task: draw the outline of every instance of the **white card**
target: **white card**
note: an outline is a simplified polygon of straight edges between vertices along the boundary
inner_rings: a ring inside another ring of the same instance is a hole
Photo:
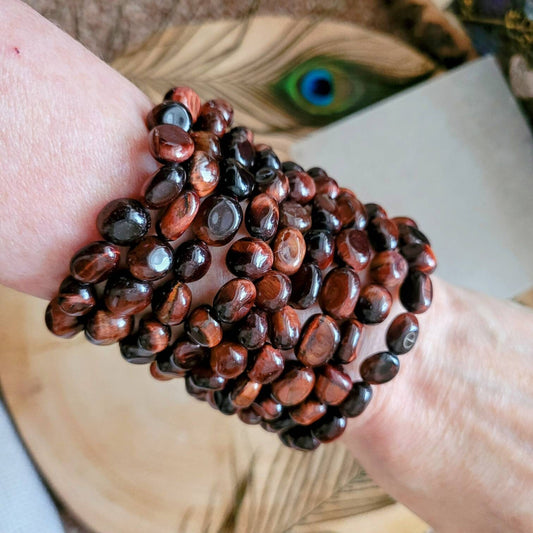
[[[342,185],[352,188],[362,201],[380,203],[392,216],[407,215],[415,219],[431,241],[439,262],[438,275],[451,282],[499,297],[511,297],[533,287],[533,137],[494,59],[489,57],[478,60],[415,87],[320,130],[292,146],[293,158],[305,167],[321,166]]]

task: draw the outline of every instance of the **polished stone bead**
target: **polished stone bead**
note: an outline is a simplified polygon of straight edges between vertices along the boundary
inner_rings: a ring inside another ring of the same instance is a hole
[[[112,344],[128,336],[132,331],[134,324],[134,320],[133,316],[117,316],[104,309],[98,309],[89,316],[85,326],[85,334],[88,340],[94,344],[99,345],[107,345]]]
[[[172,360],[174,365],[184,371],[189,370],[198,366],[206,366],[209,361],[209,350],[190,340],[191,339],[184,336],[177,339],[175,343],[171,346]]]
[[[314,263],[304,263],[296,273],[291,276],[292,293],[291,291],[290,301],[293,306],[299,309],[305,309],[316,303],[319,295],[322,284],[322,273],[318,265]]]
[[[348,395],[339,407],[340,412],[346,417],[351,418],[358,416],[363,413],[366,408],[371,401],[373,392],[372,391],[371,385],[363,381],[353,383],[352,388]]]
[[[230,127],[233,121],[234,111],[232,105],[227,101],[221,98],[215,98],[204,103],[201,108],[201,112],[213,109],[219,110],[228,128]],[[253,133],[248,129],[250,137],[249,140],[253,143]]]
[[[164,100],[171,100],[183,104],[188,110],[191,115],[193,123],[197,120],[201,105],[201,100],[197,93],[189,87],[183,86],[179,86],[170,89],[164,96]]]
[[[251,199],[246,209],[245,216],[245,224],[247,229],[251,236],[266,241],[271,239],[277,232],[280,216],[278,204],[272,197],[265,193],[260,193]]]
[[[411,313],[401,313],[390,323],[386,336],[386,341],[388,349],[393,353],[399,355],[409,352],[415,344],[419,333],[419,326],[418,321],[415,315]]]
[[[227,159],[233,159],[242,165],[247,168],[251,168],[255,159],[255,149],[252,143],[248,139],[248,133],[247,128],[237,127],[224,134],[221,140],[221,145],[223,156]]]
[[[336,199],[337,207],[343,228],[354,228],[358,230],[363,230],[367,224],[367,215],[365,207],[358,199],[354,193],[348,189],[341,188]]]
[[[198,388],[210,390],[221,390],[227,385],[227,379],[216,372],[209,366],[196,366],[189,371],[192,382]]]
[[[149,146],[152,156],[158,161],[162,163],[172,162],[179,163],[185,161],[191,157],[194,151],[194,142],[188,133],[179,127],[168,124],[156,126],[150,131],[149,138]]]
[[[256,152],[253,167],[255,171],[256,171],[264,167],[275,169],[281,169],[281,163],[279,159],[275,153],[270,147],[266,147],[259,150],[257,145],[256,148]]]
[[[287,200],[280,205],[280,227],[290,227],[295,228],[304,233],[311,229],[312,225],[312,220],[310,211],[307,208],[295,201]]]
[[[257,397],[261,390],[261,384],[248,379],[245,377],[241,377],[235,384],[230,393],[230,398],[234,406],[241,409],[250,407]]]
[[[294,348],[299,340],[301,330],[301,326],[299,316],[296,310],[288,305],[270,315],[270,337],[271,341],[274,346],[283,350]]]
[[[310,427],[311,432],[316,439],[322,443],[328,443],[340,437],[345,431],[347,421],[345,416],[341,414],[337,408],[329,408],[327,413]]]
[[[417,224],[412,218],[404,216],[400,216],[398,217],[394,217],[390,219],[399,226],[400,224],[404,224],[408,226],[410,226],[414,228],[418,228]]]
[[[400,301],[407,311],[418,314],[424,312],[430,307],[433,296],[433,292],[432,283],[429,275],[417,270],[411,270],[408,274],[400,288]]]
[[[258,397],[251,407],[263,420],[271,421],[280,417],[283,412],[283,407],[280,403],[270,396],[270,387],[263,386],[261,391]]]
[[[370,277],[374,282],[389,288],[394,287],[402,283],[408,271],[408,266],[407,262],[401,254],[394,250],[385,251],[377,253],[372,260],[370,266]]]
[[[120,271],[115,273],[107,280],[104,291],[104,299],[105,305],[110,312],[116,315],[134,315],[149,306],[152,298],[153,290],[150,282],[141,280],[135,278],[127,271]]]
[[[350,318],[344,322],[341,327],[341,338],[339,346],[333,357],[333,362],[340,364],[347,364],[354,360],[357,356],[357,348],[364,326],[358,321],[353,318]]]
[[[289,416],[288,412],[283,412],[282,416],[272,421],[261,421],[261,427],[265,430],[272,433],[277,433],[284,432],[288,430],[297,426],[297,423]]]
[[[284,370],[284,372],[277,380],[272,383],[272,396],[284,406],[291,406],[296,405],[303,401],[311,392],[315,384],[315,374],[313,369],[297,365],[292,365]]]
[[[292,161],[285,161],[283,162],[282,163],[282,171],[285,173],[291,171],[297,171],[304,172],[304,171],[303,167],[296,163]]]
[[[205,152],[200,151],[196,151],[188,162],[189,176],[188,184],[193,188],[200,198],[202,198],[212,193],[218,185],[220,178],[220,171],[218,162],[214,157]]]
[[[163,239],[153,236],[146,236],[134,246],[129,249],[127,256],[127,261],[128,267],[132,275],[138,279],[152,281],[163,278],[172,268],[173,260],[173,250],[169,244]]]
[[[360,288],[360,281],[358,276],[353,270],[348,267],[339,267],[329,271],[323,282],[319,300],[322,310],[336,319],[344,319],[349,317],[353,312],[359,296]]]
[[[316,190],[316,195],[326,195],[332,199],[336,199],[338,197],[340,190],[338,183],[332,178],[328,176],[320,176],[314,177],[312,176],[315,182]]]
[[[120,250],[114,245],[105,241],[95,241],[77,251],[72,258],[70,262],[70,269],[71,275],[79,281],[86,283],[98,283],[108,278],[111,273],[117,268],[120,260]]]
[[[312,424],[322,417],[327,411],[327,406],[316,399],[312,398],[309,398],[300,404],[290,409],[289,414],[292,419],[298,424],[305,426]]]
[[[203,388],[201,388],[196,386],[193,381],[192,376],[188,375],[184,378],[185,384],[185,388],[188,394],[194,398],[200,401],[207,401],[210,394],[213,392]]]
[[[213,195],[208,197],[204,200],[192,225],[193,231],[197,237],[212,246],[223,246],[232,240],[236,234],[241,224],[243,216],[241,207],[235,198],[223,195]]]
[[[318,229],[323,229],[329,231],[334,234],[338,233],[342,228],[342,223],[339,210],[334,199],[324,194],[318,194],[313,198],[312,219],[313,228]]]
[[[375,324],[383,322],[389,314],[392,306],[392,297],[389,291],[384,286],[373,284],[369,284],[362,289],[355,310],[356,317],[364,324]]]
[[[211,366],[215,372],[226,378],[230,379],[235,378],[245,371],[247,363],[247,350],[242,345],[228,341],[223,341],[211,349]]]
[[[237,341],[249,350],[255,350],[261,348],[266,342],[268,334],[268,322],[266,313],[260,309],[252,308],[250,312],[236,325],[235,334]]]
[[[185,321],[185,329],[192,341],[202,346],[211,348],[217,345],[222,341],[223,333],[221,325],[213,316],[213,312],[211,307],[207,305],[201,305],[192,311]]]
[[[217,293],[213,302],[213,308],[216,316],[221,322],[228,323],[233,323],[238,321],[245,317],[253,305],[256,298],[256,288],[250,280],[243,278],[234,278],[222,286]]]
[[[237,412],[237,415],[242,422],[248,425],[256,425],[260,424],[261,420],[261,416],[260,416],[251,408],[247,408],[243,409],[239,409]]]
[[[149,130],[153,129],[156,126],[167,124],[173,125],[179,127],[187,132],[191,129],[193,120],[191,115],[186,106],[177,101],[167,100],[157,105],[147,114],[146,123]]]
[[[177,280],[172,279],[156,289],[153,296],[152,303],[152,309],[159,320],[164,324],[171,326],[179,325],[185,320],[190,308],[192,297],[191,289],[185,284]]]
[[[308,427],[297,426],[286,431],[279,433],[280,439],[285,446],[301,451],[312,451],[316,449],[320,446],[320,441],[313,435]]]
[[[335,254],[335,237],[327,230],[314,229],[306,233],[305,237],[306,249],[306,260],[312,262],[316,263],[321,270],[324,270],[332,264]]]
[[[397,356],[387,351],[374,354],[364,360],[360,367],[360,374],[362,379],[368,383],[373,384],[380,384],[385,383],[393,379],[397,374],[400,367],[400,363]]]
[[[263,167],[255,173],[255,180],[257,188],[260,192],[267,194],[279,203],[283,202],[289,196],[289,181],[285,174],[279,170],[267,167]]]
[[[220,166],[220,188],[223,193],[236,197],[240,201],[249,198],[253,193],[255,185],[255,180],[254,176],[249,170],[234,159],[225,159]]]
[[[287,275],[291,275],[297,272],[302,265],[306,252],[306,243],[302,234],[298,229],[292,228],[284,228],[279,231],[274,240],[272,247],[274,255],[274,268],[279,271]]]
[[[399,233],[399,243],[400,247],[410,244],[426,244],[430,246],[430,243],[427,237],[417,228],[404,223],[398,225]]]
[[[350,377],[340,369],[330,364],[325,364],[317,373],[316,382],[314,392],[318,399],[323,403],[329,405],[338,405],[344,401],[350,391],[352,386],[352,382]]]
[[[227,416],[230,416],[236,413],[238,408],[234,405],[230,397],[230,387],[228,386],[221,390],[211,392],[213,400],[213,406],[223,414]],[[208,403],[209,401],[209,394],[208,396]]]
[[[228,268],[235,276],[242,277],[247,277],[253,280],[258,279],[271,270],[274,258],[271,248],[263,240],[246,237],[233,242],[226,255],[226,264]]]
[[[319,167],[311,167],[306,171],[315,181],[318,179],[325,178],[329,177],[328,173],[323,168]]]
[[[435,271],[437,264],[435,256],[433,251],[429,245],[422,243],[414,243],[406,245],[401,248],[401,254],[407,261],[411,269],[418,270],[427,274],[431,274]]]
[[[186,372],[175,365],[173,361],[171,351],[167,350],[157,354],[156,358],[153,365],[154,369],[151,369],[153,376],[154,374],[153,370],[156,370],[155,374],[156,380],[161,376],[172,379],[179,377],[186,377]]]
[[[156,226],[159,234],[167,239],[171,241],[177,240],[191,225],[199,210],[200,202],[198,194],[190,189],[181,193],[176,200],[167,206]]]
[[[272,382],[280,376],[284,369],[285,361],[281,352],[270,344],[265,344],[260,350],[252,354],[249,360],[254,362],[248,372],[248,377],[255,382],[262,384],[267,384]]]
[[[213,133],[218,137],[222,137],[228,127],[228,123],[225,118],[225,115],[220,108],[209,106],[209,102],[206,102],[201,108],[198,118],[193,127],[195,131],[202,130]]]
[[[335,242],[337,258],[357,272],[364,270],[368,265],[371,255],[370,244],[367,236],[365,232],[354,228],[343,229],[336,237]]]
[[[82,316],[88,314],[96,304],[96,292],[91,284],[81,282],[71,276],[67,276],[59,286],[57,302],[64,313],[74,316]]]
[[[84,329],[84,323],[80,318],[66,314],[59,306],[57,296],[47,306],[45,314],[45,323],[50,332],[59,337],[70,339]]]
[[[183,282],[192,282],[200,279],[207,274],[212,262],[211,253],[207,244],[201,240],[193,239],[182,243],[175,251],[174,256],[174,273],[177,279]]]
[[[222,157],[222,152],[219,138],[214,134],[210,132],[206,131],[194,131],[190,133],[195,145],[195,151],[200,151],[208,154],[212,157],[218,160]]]
[[[367,228],[367,232],[369,240],[375,251],[377,252],[395,249],[398,245],[399,233],[398,227],[390,219],[377,217],[369,221]]]
[[[97,217],[97,226],[98,230],[104,239],[114,244],[121,246],[127,246],[132,244],[139,240],[148,232],[151,222],[150,216],[141,203],[136,200],[125,198],[110,201],[100,212]]]
[[[171,334],[169,326],[163,324],[153,316],[148,315],[140,320],[139,328],[137,333],[138,345],[145,350],[157,353],[167,348],[170,340]]]
[[[298,359],[305,365],[310,366],[320,366],[327,362],[333,355],[337,349],[340,341],[340,331],[335,321],[330,317],[323,314],[315,314],[309,318],[304,327],[296,354]]]
[[[277,311],[284,307],[288,303],[291,293],[291,283],[289,278],[283,273],[275,271],[270,271],[263,276],[260,280],[256,281],[256,287],[257,291],[256,304],[261,309],[271,312]]]
[[[378,204],[374,203],[368,203],[364,206],[366,211],[369,222],[376,218],[384,218],[384,219],[388,218],[388,214],[384,208]]]
[[[303,171],[295,170],[286,171],[287,178],[289,179],[289,188],[290,186],[289,198],[301,204],[307,204],[316,196],[316,186],[313,179],[308,174]]]
[[[152,361],[149,368],[151,376],[155,379],[159,381],[169,381],[177,377],[176,375],[168,375],[160,371],[157,365],[157,361]]]
[[[144,204],[150,209],[159,209],[167,205],[176,199],[182,190],[187,178],[185,170],[183,167],[175,163],[169,163],[159,168],[149,179],[144,186],[143,193]]]
[[[119,343],[120,352],[123,358],[128,362],[132,364],[147,364],[152,362],[156,357],[156,353],[145,349],[139,345],[138,339],[138,335],[132,335],[120,340]]]

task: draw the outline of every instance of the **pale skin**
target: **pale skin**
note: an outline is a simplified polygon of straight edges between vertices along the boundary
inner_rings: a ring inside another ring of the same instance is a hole
[[[460,289],[435,278],[433,307],[420,318],[422,332],[415,350],[402,357],[401,373],[391,383],[375,387],[372,403],[360,417],[351,420],[343,440],[372,477],[394,497],[412,509],[439,532],[533,532],[533,314],[521,306]],[[148,153],[144,118],[151,105],[146,96],[124,78],[25,5],[13,0],[3,0],[0,6],[3,27],[0,42],[0,151],[3,155],[0,188],[0,283],[41,298],[51,298],[65,274],[70,256],[83,245],[99,237],[93,223],[100,208],[113,198],[138,196],[141,186],[156,166]],[[227,274],[215,268],[194,301],[208,300]],[[374,329],[363,338],[362,355],[383,348],[383,330]]]

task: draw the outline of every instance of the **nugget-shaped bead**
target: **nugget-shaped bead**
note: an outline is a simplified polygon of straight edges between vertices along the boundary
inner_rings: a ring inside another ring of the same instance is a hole
[[[216,317],[222,322],[229,323],[233,323],[238,321],[245,317],[253,305],[256,298],[256,289],[254,285],[250,280],[242,278],[236,278],[229,281],[220,288],[214,299],[213,306]]]
[[[78,280],[85,283],[98,283],[108,278],[111,273],[117,268],[120,260],[120,252],[118,248],[112,244],[105,241],[96,241],[78,250],[71,260],[70,265],[70,271],[72,276]]]

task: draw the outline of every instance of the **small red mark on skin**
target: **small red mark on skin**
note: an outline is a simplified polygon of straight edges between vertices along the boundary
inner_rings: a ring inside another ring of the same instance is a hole
[[[18,47],[14,47],[14,52],[18,55],[20,55],[20,49]]]

